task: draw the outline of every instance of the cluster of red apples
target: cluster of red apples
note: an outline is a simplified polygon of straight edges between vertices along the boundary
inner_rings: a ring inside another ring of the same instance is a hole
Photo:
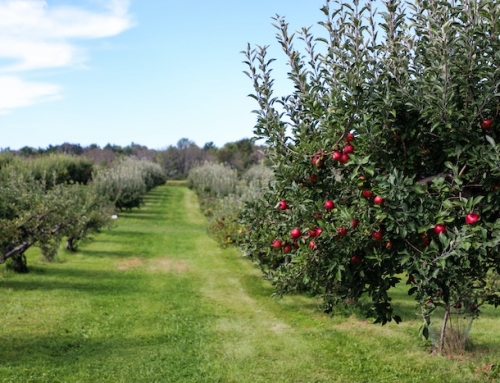
[[[285,253],[290,253],[294,248],[298,248],[298,240],[302,237],[310,237],[309,248],[313,250],[318,247],[314,239],[320,236],[323,231],[320,227],[315,227],[304,233],[300,228],[295,228],[291,230],[290,235],[292,241],[291,243],[277,239],[273,241],[271,246],[276,250],[281,250]],[[352,143],[355,139],[355,135],[349,132],[346,136],[346,144],[342,150],[334,150],[331,155],[334,161],[344,164],[350,160],[349,155],[355,152]],[[378,195],[374,196],[372,190],[364,189],[361,193],[363,197],[371,201],[376,205],[382,206],[385,201],[384,197]],[[327,156],[324,151],[319,151],[313,157],[311,162],[313,166],[318,168],[323,166]],[[470,211],[465,218],[465,223],[469,225],[475,224],[480,218],[479,214]],[[489,130],[493,125],[493,119],[487,118],[481,121],[480,125],[483,130]],[[371,238],[377,241],[383,241],[384,232],[380,229],[371,233]],[[444,224],[439,223],[434,226],[433,230],[436,235],[446,232],[447,228]],[[343,237],[348,234],[349,228],[344,227],[340,227],[336,229],[338,237]],[[331,210],[335,208],[335,202],[329,199],[324,204],[325,210]],[[288,204],[285,200],[281,200],[278,204],[279,210],[285,210],[289,208]],[[422,247],[429,245],[430,241],[426,233],[422,234]],[[355,264],[361,264],[362,258],[357,255],[352,255],[351,262]],[[359,222],[357,219],[353,219],[350,226],[351,229],[357,228]],[[392,241],[386,241],[386,249],[392,248]],[[317,180],[317,175],[314,175],[309,178],[313,182]]]

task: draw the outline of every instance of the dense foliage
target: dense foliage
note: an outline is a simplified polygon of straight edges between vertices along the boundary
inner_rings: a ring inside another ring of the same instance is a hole
[[[0,185],[0,230],[2,234],[0,244],[0,264],[10,260],[10,267],[18,272],[28,272],[24,251],[33,246],[40,247],[46,260],[52,260],[57,252],[63,237],[67,237],[68,248],[72,250],[76,249],[78,242],[102,227],[110,224],[112,207],[97,194],[93,188],[76,184],[68,185],[60,183],[50,187],[44,182],[29,176],[11,173],[9,178]]]
[[[272,171],[264,165],[254,165],[239,177],[236,170],[228,166],[215,163],[205,163],[205,164],[192,168],[188,177],[188,186],[197,193],[202,211],[207,217],[207,226],[209,234],[221,245],[238,245],[244,237],[245,228],[240,222],[241,213],[244,209],[245,202],[258,197],[266,190],[274,177]]]
[[[279,98],[273,94],[272,59],[267,58],[267,47],[248,48],[246,53],[247,74],[254,83],[258,120],[255,130],[257,137],[265,139],[270,148],[269,158],[277,181],[263,199],[249,202],[245,221],[249,228],[245,245],[246,253],[259,263],[280,294],[299,291],[323,295],[326,312],[343,302],[356,302],[365,295],[373,301],[367,314],[382,323],[402,319],[392,310],[390,290],[403,278],[421,309],[423,319],[422,334],[428,337],[432,313],[437,309],[444,316],[437,348],[442,352],[451,318],[476,318],[483,303],[499,305],[498,275],[500,271],[500,147],[497,143],[500,117],[500,5],[494,1],[412,1],[384,0],[383,11],[374,10],[371,1],[327,2],[321,10],[325,19],[319,23],[325,33],[316,38],[308,27],[297,32],[303,48],[296,48],[297,36],[290,33],[286,19],[277,16],[278,41],[287,57],[294,92]]]
[[[95,186],[99,194],[107,197],[119,210],[140,207],[147,192],[165,182],[165,177],[161,168],[159,165],[145,160],[139,160],[129,157],[127,157],[114,166],[97,172],[93,177]]]

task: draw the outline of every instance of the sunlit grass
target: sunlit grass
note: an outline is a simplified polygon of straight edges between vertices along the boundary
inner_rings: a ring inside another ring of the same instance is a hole
[[[471,337],[475,348],[469,354],[454,358],[446,358],[430,355],[428,346],[418,338],[419,318],[414,315],[414,304],[401,287],[395,295],[396,306],[403,314],[405,322],[381,327],[359,316],[331,318],[317,310],[317,300],[300,296],[288,296],[281,300],[271,297],[272,289],[255,268],[234,249],[221,249],[206,235],[204,219],[198,208],[196,195],[184,187],[165,186],[157,189],[149,195],[142,209],[120,214],[115,228],[99,235],[76,254],[62,252],[58,261],[50,264],[41,262],[36,251],[29,252],[29,275],[17,275],[0,269],[0,290],[2,294],[0,338],[0,382],[334,382],[483,382],[500,378],[495,367],[500,359],[500,337],[499,312],[489,308],[474,325]]]

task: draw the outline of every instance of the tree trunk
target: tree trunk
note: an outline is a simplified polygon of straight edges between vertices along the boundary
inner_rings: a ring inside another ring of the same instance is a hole
[[[450,311],[450,307],[448,303],[446,306],[441,330],[440,335],[439,349],[438,349],[440,354],[443,354],[444,344],[445,344],[446,328],[448,322]]]
[[[11,257],[11,262],[9,266],[9,268],[18,273],[28,273],[29,271],[27,265],[27,261],[25,256],[24,253],[19,253]]]
[[[66,249],[72,252],[75,252],[76,250],[74,244],[74,239],[70,237],[68,237],[66,241]]]

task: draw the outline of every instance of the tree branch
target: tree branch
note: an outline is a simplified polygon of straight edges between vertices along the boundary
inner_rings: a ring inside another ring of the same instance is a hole
[[[7,251],[0,256],[0,264],[6,263],[5,262],[5,261],[13,256],[18,253],[22,253],[29,248],[32,244],[32,242],[23,242],[23,243],[17,246],[12,249]]]

